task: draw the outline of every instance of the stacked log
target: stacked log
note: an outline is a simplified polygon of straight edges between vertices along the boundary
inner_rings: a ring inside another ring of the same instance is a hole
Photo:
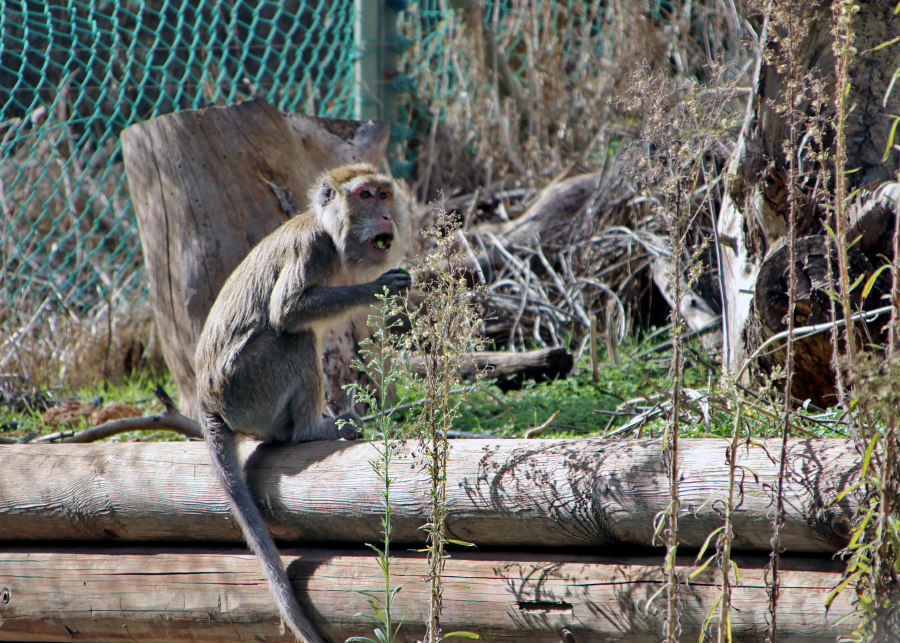
[[[10,445],[0,451],[0,640],[187,641],[264,639],[288,641],[253,555],[236,545],[241,536],[212,474],[202,442],[69,445]],[[453,551],[445,569],[444,630],[471,630],[487,641],[658,640],[663,615],[651,600],[663,582],[661,553],[654,537],[654,517],[669,504],[659,441],[582,440],[479,440],[454,442],[447,471],[449,537],[474,543],[478,548]],[[330,641],[371,634],[370,609],[360,591],[378,592],[383,581],[376,558],[363,544],[379,542],[382,485],[369,463],[379,457],[371,443],[324,442],[273,448],[247,441],[239,448],[248,478],[277,540],[296,548],[281,551],[301,603]],[[830,556],[847,543],[854,506],[851,494],[834,499],[858,479],[860,459],[846,442],[835,440],[793,440],[790,445],[786,479],[779,633],[785,640],[826,641],[849,628],[835,622],[852,608],[852,591],[846,590],[826,612],[824,599],[839,581],[843,565]],[[765,441],[739,448],[741,504],[733,517],[740,575],[734,591],[733,640],[760,641],[766,627],[766,563],[779,447]],[[391,466],[394,545],[393,583],[404,585],[398,600],[406,612],[402,641],[422,637],[427,601],[425,554],[402,548],[423,543],[430,481],[419,444],[411,441],[398,449]],[[720,524],[728,470],[725,440],[701,439],[680,442],[681,578],[692,571],[696,550]],[[713,565],[682,588],[684,637],[698,636],[705,618],[720,594],[718,571]]]

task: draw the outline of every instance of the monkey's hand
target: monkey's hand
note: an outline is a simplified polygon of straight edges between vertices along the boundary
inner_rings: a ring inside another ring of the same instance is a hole
[[[390,296],[400,295],[412,285],[412,277],[406,272],[399,269],[391,269],[384,273],[372,282],[376,287],[379,294],[383,292],[383,288],[387,286]]]
[[[340,425],[340,437],[346,440],[354,440],[363,438],[363,421],[354,411],[348,411],[335,418],[338,422],[342,421],[346,422]]]

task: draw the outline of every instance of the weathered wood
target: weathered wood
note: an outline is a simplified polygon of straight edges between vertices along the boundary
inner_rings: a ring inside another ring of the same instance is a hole
[[[654,544],[654,517],[668,506],[667,480],[657,440],[459,440],[452,443],[447,470],[448,529],[451,536],[481,546],[605,546]],[[240,542],[241,535],[209,466],[205,445],[197,442],[70,445],[12,445],[0,447],[0,540],[103,539],[124,541],[179,540]],[[275,538],[287,542],[376,542],[381,535],[382,485],[369,464],[378,457],[373,444],[328,442],[266,447],[247,440],[240,446],[250,484],[263,505]],[[847,544],[853,494],[832,505],[833,498],[857,479],[860,459],[849,443],[841,440],[792,440],[785,487],[786,522],[781,532],[782,546],[791,551],[833,552]],[[726,440],[694,439],[679,442],[680,500],[679,535],[683,544],[698,547],[723,521],[718,513],[727,496]],[[777,479],[779,443],[767,449],[743,445],[738,452],[744,498],[734,517],[735,548],[769,550],[772,489]],[[422,543],[430,480],[420,448],[411,441],[397,450],[391,471],[394,540],[398,543]]]
[[[562,348],[549,348],[518,353],[506,352],[478,352],[465,355],[457,372],[460,377],[467,380],[473,380],[480,376],[496,379],[499,387],[504,391],[520,388],[524,379],[531,379],[537,381],[549,381],[559,378],[564,378],[571,372],[574,362],[572,354]],[[408,361],[409,370],[422,377],[425,373],[423,357],[415,357]]]
[[[711,306],[688,282],[683,273],[679,274],[679,270],[669,256],[661,255],[653,260],[651,267],[651,278],[670,308],[679,310],[688,327],[692,331],[699,331],[716,323],[720,317],[720,313]],[[721,345],[722,341],[722,334],[719,330],[701,335],[701,343],[708,348]],[[680,280],[682,296],[680,303],[675,300],[675,289],[673,279],[676,274]]]
[[[804,126],[790,130],[784,107],[788,86],[792,83],[796,93],[799,79],[786,79],[780,55],[784,37],[771,27],[753,79],[755,94],[750,97],[744,125],[728,166],[728,186],[717,223],[719,246],[719,266],[723,279],[723,304],[724,356],[732,371],[739,372],[746,357],[760,344],[757,309],[751,301],[759,270],[766,258],[783,244],[787,233],[788,193],[797,195],[795,215],[797,237],[822,234],[830,213],[823,203],[811,203],[811,184],[803,185],[817,170],[813,152],[804,139],[809,133]],[[900,61],[900,48],[877,47],[900,36],[900,21],[889,19],[896,3],[891,0],[875,0],[859,5],[852,24],[855,51],[850,64],[851,85],[845,100],[848,106],[855,105],[844,124],[849,189],[895,180],[898,155],[892,150],[887,162],[882,161],[893,122],[882,99]],[[792,57],[800,77],[823,80],[829,96],[834,90],[833,3],[793,3],[799,13],[794,22],[803,26],[802,33],[794,38],[797,49]],[[810,152],[803,162],[803,178],[788,186],[785,142],[795,149]],[[795,96],[794,107],[806,117],[832,116],[830,103],[823,114],[821,96],[811,97],[802,93]],[[833,146],[833,130],[824,133],[827,146]],[[819,359],[809,360],[811,368],[817,368]],[[800,363],[794,373],[806,367]]]
[[[795,245],[795,269],[797,288],[795,295],[794,328],[823,324],[832,321],[832,301],[828,293],[839,289],[837,275],[838,256],[833,246],[829,260],[825,236],[815,235],[799,239]],[[838,402],[832,365],[833,341],[831,332],[822,332],[796,339],[793,345],[795,371],[792,381],[792,395],[799,400],[810,400],[819,407],[833,406]],[[762,341],[787,330],[787,323],[790,262],[790,248],[785,244],[770,255],[763,263],[757,279],[754,302],[760,323],[759,336]],[[885,246],[869,248],[873,254],[868,257],[861,245],[846,248],[850,283],[862,279],[867,282],[885,258],[889,261],[893,254],[892,245],[893,224],[889,226],[890,233],[884,234],[886,217],[873,215],[867,219],[876,224],[868,236],[885,241]],[[885,305],[884,295],[890,291],[891,279],[889,272],[883,271],[876,277],[866,299],[861,298],[863,288],[859,287],[849,294],[853,311],[876,309]],[[865,334],[859,333],[860,339],[875,345],[885,342],[885,321],[883,317],[866,324],[860,322],[854,325],[859,331],[865,326]],[[785,366],[785,351],[782,344],[777,350],[769,351],[759,359],[759,367],[767,373],[773,372],[775,366]],[[863,236],[867,229],[857,229],[852,238]],[[893,217],[893,208],[878,211]],[[841,307],[837,305],[837,318],[843,318]]]
[[[265,640],[289,643],[253,556],[239,550],[134,548],[61,550],[48,548],[10,548],[0,554],[0,641],[164,642]],[[484,643],[510,641],[556,643],[560,640],[654,642],[661,640],[664,598],[647,605],[661,585],[661,556],[621,557],[454,552],[444,568],[443,631],[465,630],[479,634]],[[371,609],[360,591],[379,592],[383,587],[383,574],[373,554],[343,550],[305,549],[284,551],[282,557],[300,601],[319,630],[332,642],[372,635]],[[844,590],[826,614],[824,599],[840,579],[840,562],[782,558],[778,610],[779,641],[830,642],[850,628],[836,621],[851,609],[852,589]],[[762,641],[766,628],[765,557],[736,558],[741,575],[733,590],[732,631],[734,641]],[[398,552],[392,559],[392,583],[403,586],[396,601],[397,614],[406,613],[399,641],[422,639],[428,604],[427,568],[423,553]],[[705,616],[721,592],[714,569],[701,573],[683,588],[682,640],[697,640]],[[691,570],[692,558],[679,559],[683,579]]]
[[[541,241],[545,243],[570,230],[571,222],[581,209],[586,206],[597,188],[603,174],[599,173],[581,174],[552,183],[545,188],[531,206],[519,217],[511,221],[500,224],[485,224],[478,226],[479,230],[493,233],[505,243],[526,246],[533,246]]]
[[[227,277],[255,244],[292,216],[304,210],[307,205],[307,192],[314,180],[326,169],[353,162],[382,163],[389,133],[388,124],[319,119],[301,114],[283,114],[260,98],[228,106],[176,112],[128,127],[120,135],[130,191],[138,225],[162,351],[178,388],[180,407],[184,414],[195,419],[200,416],[194,389],[193,357],[195,345],[209,309]],[[328,364],[348,364],[355,353],[356,340],[365,329],[366,313],[346,327],[335,328],[325,350],[341,353],[342,359],[332,360]],[[348,383],[347,373],[326,371],[327,391],[337,407],[347,400],[340,385]]]

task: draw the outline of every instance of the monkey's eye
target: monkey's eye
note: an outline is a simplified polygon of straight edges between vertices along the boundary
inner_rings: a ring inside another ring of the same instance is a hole
[[[372,192],[367,189],[365,189],[360,192],[360,198],[364,199],[371,198],[374,196]]]
[[[383,191],[381,193],[380,191],[379,197],[381,200],[385,200],[389,197],[388,196],[387,192]]]

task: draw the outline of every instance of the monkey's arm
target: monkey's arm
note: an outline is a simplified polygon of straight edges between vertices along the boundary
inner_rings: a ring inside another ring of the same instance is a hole
[[[359,285],[336,287],[315,287],[285,298],[279,303],[274,302],[270,307],[270,319],[274,328],[294,333],[314,321],[344,316],[357,307],[374,304],[377,300],[373,283]]]
[[[389,295],[395,295],[412,284],[410,276],[395,269],[386,272],[374,281],[357,285],[330,287],[312,287],[300,292],[279,294],[278,288],[273,293],[269,308],[270,322],[275,329],[290,332],[296,332],[303,329],[312,322],[341,317],[356,308],[375,304],[386,287]]]

